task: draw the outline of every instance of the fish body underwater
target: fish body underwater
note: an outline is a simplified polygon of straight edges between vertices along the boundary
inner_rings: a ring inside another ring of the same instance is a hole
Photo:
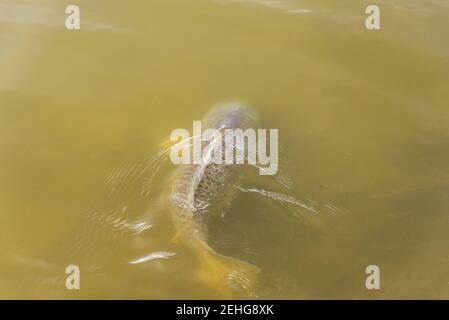
[[[199,277],[211,287],[223,293],[224,297],[231,297],[232,289],[245,292],[253,296],[259,272],[258,266],[218,254],[208,243],[210,223],[219,219],[224,209],[231,201],[243,174],[243,166],[238,164],[216,164],[206,158],[203,153],[200,164],[183,164],[178,167],[173,178],[171,198],[171,212],[173,221],[178,233],[176,237],[190,248],[198,260],[200,266]],[[257,116],[253,110],[239,104],[228,104],[211,109],[202,122],[203,130],[212,129],[222,133],[226,129],[256,129],[258,125]],[[202,139],[201,146],[203,150],[210,150],[214,148],[214,144],[223,142],[212,139]]]

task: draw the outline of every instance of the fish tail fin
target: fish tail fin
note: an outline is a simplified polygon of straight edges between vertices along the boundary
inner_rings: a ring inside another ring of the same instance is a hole
[[[255,288],[257,284],[258,276],[260,273],[260,269],[256,266],[252,264],[218,254],[213,249],[206,245],[204,245],[202,250],[198,253],[198,257],[200,265],[199,274],[199,278],[210,287],[220,293],[223,297],[231,299],[234,292],[243,292],[252,297],[256,296]]]

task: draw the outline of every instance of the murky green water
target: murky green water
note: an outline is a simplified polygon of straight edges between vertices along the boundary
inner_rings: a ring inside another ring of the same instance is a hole
[[[264,128],[278,128],[281,151],[280,167],[292,182],[289,190],[259,178],[250,187],[278,192],[315,206],[318,213],[255,193],[240,192],[214,235],[215,245],[223,254],[256,264],[262,271],[257,295],[261,298],[311,299],[316,298],[449,298],[449,93],[449,5],[447,1],[376,1],[381,9],[381,31],[368,31],[365,27],[365,9],[372,1],[260,1],[192,0],[76,1],[81,10],[81,31],[67,31],[64,26],[66,1],[0,1],[0,298],[220,298],[221,294],[197,279],[198,263],[189,248],[171,241],[175,233],[167,202],[173,165],[165,163],[156,171],[149,161],[174,128],[191,128],[192,120],[200,120],[213,104],[239,100],[258,109]],[[81,290],[65,289],[65,267],[72,264],[81,266]],[[365,268],[373,263],[381,269],[381,290],[365,289]]]

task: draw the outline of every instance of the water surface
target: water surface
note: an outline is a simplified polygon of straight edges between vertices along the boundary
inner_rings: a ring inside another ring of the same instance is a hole
[[[258,109],[264,128],[279,128],[281,151],[280,167],[292,183],[288,190],[277,184],[256,179],[248,188],[277,192],[315,207],[316,213],[260,192],[240,192],[214,235],[214,243],[224,254],[256,264],[263,270],[257,297],[299,299],[328,298],[449,298],[449,232],[449,94],[449,6],[447,1],[380,1],[382,30],[369,32],[364,26],[365,8],[371,1],[148,0],[118,1],[114,0],[78,1],[81,11],[81,31],[66,31],[64,24],[66,0],[1,1],[0,13],[0,298],[221,298],[220,294],[195,278],[198,266],[189,248],[171,242],[174,232],[167,203],[173,166],[165,162],[159,167],[150,161],[174,128],[191,128],[192,120],[200,120],[214,104],[238,100]],[[81,290],[71,292],[65,288],[65,266],[72,264],[81,266]],[[365,290],[365,268],[372,263],[381,267],[381,290]]]

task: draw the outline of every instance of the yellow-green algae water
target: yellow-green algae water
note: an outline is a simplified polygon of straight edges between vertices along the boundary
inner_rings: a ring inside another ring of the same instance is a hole
[[[237,100],[256,108],[265,128],[278,128],[281,148],[280,168],[290,181],[288,189],[261,178],[255,180],[252,189],[275,191],[317,208],[314,212],[262,193],[240,192],[214,234],[214,243],[222,254],[255,264],[262,270],[256,297],[296,299],[374,298],[449,298],[449,2],[441,0],[352,1],[162,0],[117,0],[77,1],[81,11],[81,30],[69,31],[64,27],[66,1],[1,0],[0,5],[0,298],[46,299],[111,298],[221,298],[221,293],[197,279],[198,263],[189,248],[171,241],[175,233],[166,199],[170,192],[170,175],[175,167],[168,162],[150,163],[160,145],[176,127],[191,129],[192,121],[201,119],[214,104]],[[381,31],[365,29],[365,7],[376,3],[381,9]],[[365,268],[373,263],[381,269],[381,290],[367,290]],[[78,265],[81,271],[80,290],[66,290],[66,266]],[[247,297],[235,291],[235,298]]]

